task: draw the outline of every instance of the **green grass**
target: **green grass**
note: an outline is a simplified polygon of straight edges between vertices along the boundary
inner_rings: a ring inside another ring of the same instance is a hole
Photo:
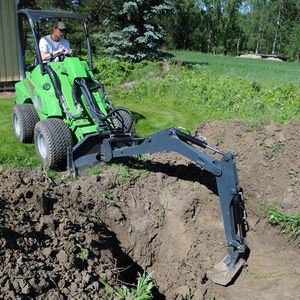
[[[88,169],[85,173],[84,175],[87,176],[97,175],[101,173],[102,169],[99,167],[93,167],[95,168]]]
[[[190,130],[193,130],[196,123],[195,120],[197,117],[192,110],[184,106],[177,106],[171,103],[169,104],[167,103],[162,106],[160,103],[151,103],[148,108],[145,103],[141,104],[141,101],[133,97],[130,102],[126,99],[120,99],[116,98],[115,100],[116,106],[125,106],[131,110],[134,114],[135,118],[135,123],[137,134],[140,136],[146,136],[160,130],[173,126],[181,126]]]
[[[37,158],[34,145],[30,144],[23,144],[18,141],[13,131],[11,118],[13,106],[13,99],[0,99],[0,164],[9,165],[13,167],[19,166],[20,167],[36,167],[40,165],[40,162]]]
[[[300,83],[300,72],[299,63],[293,62],[283,62],[263,60],[247,58],[241,58],[235,57],[204,54],[198,52],[176,51],[167,51],[174,55],[173,61],[182,61],[186,63],[192,63],[197,68],[208,69],[220,74],[226,74],[231,72],[242,77],[261,82],[274,82],[278,83],[287,82],[293,82]]]
[[[277,274],[271,274],[259,275],[251,273],[251,274],[248,275],[249,278],[263,279],[278,278],[283,277],[283,275]]]

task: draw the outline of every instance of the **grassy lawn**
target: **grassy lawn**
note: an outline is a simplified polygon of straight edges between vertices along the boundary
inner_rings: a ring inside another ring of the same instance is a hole
[[[196,125],[205,120],[216,119],[235,119],[256,120],[260,118],[265,121],[272,121],[284,123],[300,118],[300,85],[291,80],[285,83],[268,81],[273,74],[270,70],[262,83],[234,73],[224,68],[222,72],[218,72],[212,67],[200,68],[188,66],[179,67],[175,64],[170,64],[167,71],[161,66],[153,65],[133,70],[126,80],[135,83],[133,87],[121,90],[112,87],[109,93],[116,106],[125,106],[135,112],[138,117],[136,125],[138,133],[143,136],[151,133],[158,128],[165,128],[171,126],[182,126],[192,131]],[[214,57],[229,66],[235,58],[225,57]],[[281,67],[282,63],[274,62]],[[275,63],[268,61],[266,63]]]
[[[134,99],[130,102],[125,99],[120,99],[116,98],[114,102],[116,107],[124,106],[130,109],[134,114],[136,131],[139,136],[146,136],[150,134],[154,133],[159,130],[174,126],[181,126],[188,129],[192,131],[194,128],[195,122],[195,118],[194,112],[185,106],[175,106],[171,104],[166,104],[162,106],[160,103],[152,103],[148,106],[146,106],[146,103],[141,104],[141,102]]]
[[[211,70],[219,74],[226,74],[232,72],[237,75],[242,77],[261,82],[277,82],[275,83],[293,82],[300,83],[300,67],[299,63],[293,62],[283,62],[246,58],[242,58],[226,56],[219,56],[206,54],[202,54],[198,52],[176,51],[167,51],[174,56],[173,60],[178,61],[182,61],[186,63],[191,63],[197,67]]]
[[[34,167],[41,165],[36,155],[34,145],[30,144],[23,144],[18,141],[14,133],[12,125],[11,117],[13,106],[13,99],[0,99],[0,164],[8,164],[12,166],[12,167],[16,166],[27,167],[25,166]]]

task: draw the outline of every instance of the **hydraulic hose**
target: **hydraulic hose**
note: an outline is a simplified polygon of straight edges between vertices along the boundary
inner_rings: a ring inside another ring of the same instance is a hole
[[[95,101],[90,91],[100,88],[105,96],[106,95],[105,90],[103,84],[95,79],[89,77],[96,85],[95,87],[89,88],[86,81],[87,78],[76,78],[72,87],[72,93],[74,101],[78,101],[77,96],[77,87],[80,87],[81,91],[83,95],[87,106],[92,116],[96,121],[100,125],[105,124],[110,132],[114,129],[111,124],[108,120],[110,118],[114,118],[118,111],[125,111],[129,116],[131,113],[128,109],[124,108],[119,108],[113,109],[105,116],[101,111]],[[133,118],[130,118],[130,122],[128,126],[126,126],[126,131],[125,133],[129,132],[133,124]]]
[[[50,66],[46,64],[44,66],[45,71],[47,72],[54,87],[55,92],[56,96],[59,100],[62,106],[65,106],[65,104],[63,100],[63,95],[54,72]]]
[[[98,80],[94,78],[88,78],[90,77],[86,78],[85,79],[86,82],[87,80],[91,81],[96,85],[92,87],[89,87],[89,90],[92,91],[100,89],[101,93],[101,97],[105,100],[106,104],[107,104],[110,106],[112,105],[111,101],[108,99],[106,91],[103,84]],[[72,89],[72,95],[75,103],[78,103],[77,94],[76,95],[77,90],[78,81],[77,83],[76,80],[75,81],[76,84],[73,84]]]
[[[102,98],[103,98],[108,106],[112,109],[113,109],[113,105],[112,103],[107,96],[107,95],[104,85],[98,80],[94,78],[89,78],[92,82],[96,84],[96,86],[91,88],[92,92],[94,90],[96,90],[100,88]]]
[[[104,114],[103,114],[95,103],[94,101],[91,93],[84,78],[76,78],[74,82],[75,88],[77,91],[77,86],[75,85],[78,85],[84,97],[85,102],[89,111],[92,116],[96,121],[98,124],[103,123]]]

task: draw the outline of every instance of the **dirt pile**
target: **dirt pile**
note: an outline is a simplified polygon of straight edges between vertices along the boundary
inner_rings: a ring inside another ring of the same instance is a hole
[[[265,207],[278,202],[277,209],[290,215],[300,214],[300,124],[296,122],[289,125],[279,125],[272,123],[233,121],[206,121],[197,126],[195,131],[196,135],[206,135],[209,144],[226,152],[231,150],[236,154],[240,183],[244,190],[250,230],[247,237],[251,253],[246,265],[235,282],[227,287],[218,286],[207,280],[206,272],[226,255],[226,246],[219,201],[213,176],[183,157],[175,153],[162,153],[149,155],[146,160],[132,168],[132,164],[104,166],[101,173],[71,181],[53,180],[42,170],[28,170],[0,171],[0,206],[1,210],[0,253],[0,284],[2,297],[6,299],[106,299],[108,294],[98,280],[100,278],[112,285],[125,283],[134,284],[138,272],[155,270],[154,280],[158,288],[154,291],[155,299],[187,299],[188,294],[194,299],[245,299],[295,299],[299,298],[300,275],[299,267],[300,257],[299,240],[289,241],[287,236],[280,234],[280,228],[275,228],[265,222]]]

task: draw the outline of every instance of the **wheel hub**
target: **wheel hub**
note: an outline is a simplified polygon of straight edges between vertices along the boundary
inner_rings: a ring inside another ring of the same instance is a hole
[[[19,136],[20,136],[20,130],[21,132],[20,128],[20,125],[18,117],[15,115],[14,115],[13,119],[13,123],[16,135]]]
[[[46,159],[47,152],[47,148],[45,140],[42,134],[39,134],[37,137],[37,144],[38,150],[40,154],[43,159]]]

